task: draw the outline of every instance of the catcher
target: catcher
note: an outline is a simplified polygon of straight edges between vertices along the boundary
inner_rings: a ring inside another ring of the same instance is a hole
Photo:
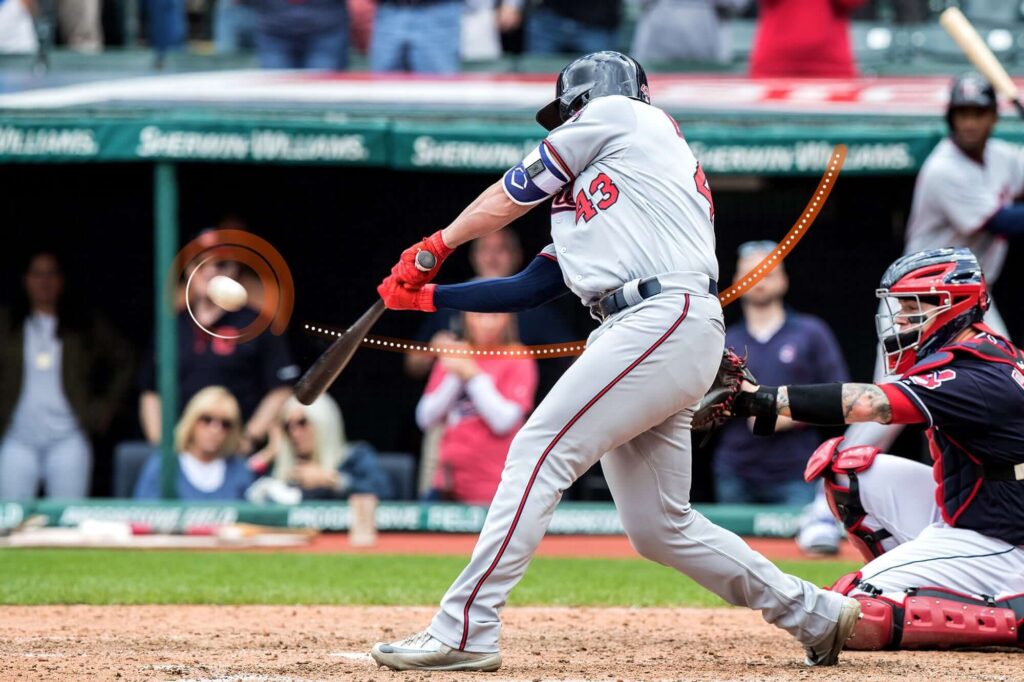
[[[901,376],[898,381],[879,385],[854,383],[771,387],[756,385],[740,358],[726,354],[718,380],[697,411],[693,427],[709,428],[729,417],[755,417],[758,432],[769,433],[778,414],[821,426],[867,422],[926,425],[934,467],[884,454],[869,446],[842,449],[842,438],[829,439],[812,454],[804,474],[808,482],[822,476],[830,506],[868,563],[859,571],[843,576],[830,588],[860,601],[863,614],[846,649],[944,648],[993,645],[1024,646],[1024,421],[1024,353],[980,322],[988,306],[988,293],[979,263],[971,250],[962,247],[923,251],[899,258],[884,274],[877,295],[885,305],[876,322],[888,372]]]

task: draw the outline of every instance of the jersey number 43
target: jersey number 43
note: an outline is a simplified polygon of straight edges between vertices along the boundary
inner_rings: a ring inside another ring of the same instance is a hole
[[[602,211],[606,210],[615,204],[619,197],[619,191],[612,179],[604,173],[600,173],[591,182],[589,186],[589,196],[581,189],[575,197],[576,221],[577,225],[582,216],[584,222],[588,222]]]

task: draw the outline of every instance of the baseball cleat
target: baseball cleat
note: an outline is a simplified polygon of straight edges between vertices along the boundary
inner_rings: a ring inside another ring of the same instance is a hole
[[[494,672],[501,666],[501,653],[477,653],[461,651],[448,646],[436,639],[425,630],[403,640],[389,644],[376,643],[371,650],[371,655],[378,665],[395,670],[466,671]]]
[[[805,648],[806,655],[805,666],[831,666],[836,664],[840,653],[845,643],[851,636],[857,622],[861,617],[861,608],[858,600],[851,598],[847,598],[842,606],[835,631],[832,636],[817,646]]]

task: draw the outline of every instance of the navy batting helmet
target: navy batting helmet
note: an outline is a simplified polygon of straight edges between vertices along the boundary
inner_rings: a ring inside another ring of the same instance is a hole
[[[958,108],[970,107],[997,110],[997,100],[994,88],[984,77],[975,72],[967,72],[954,79],[951,88],[946,116],[947,122],[951,124],[952,112]]]
[[[621,95],[650,104],[647,77],[641,65],[629,56],[613,51],[603,51],[589,54],[576,59],[563,68],[558,77],[556,85],[556,99],[537,112],[536,119],[545,129],[552,130],[558,127],[591,100],[602,96]]]

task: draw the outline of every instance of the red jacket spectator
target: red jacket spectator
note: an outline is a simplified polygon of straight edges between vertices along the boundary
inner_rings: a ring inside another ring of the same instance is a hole
[[[751,77],[855,77],[857,73],[849,41],[849,15],[866,0],[759,0],[759,18],[751,61]]]
[[[537,368],[534,359],[503,359],[469,356],[465,357],[443,357],[434,366],[424,394],[417,408],[417,423],[424,429],[439,423],[445,424],[439,448],[439,461],[433,484],[432,498],[452,500],[472,504],[489,504],[497,489],[511,442],[533,406],[537,384]],[[480,330],[486,324],[501,335],[513,324],[510,314],[468,313],[465,317],[469,337],[479,343],[484,335]],[[493,337],[487,345],[493,345],[499,340]]]

